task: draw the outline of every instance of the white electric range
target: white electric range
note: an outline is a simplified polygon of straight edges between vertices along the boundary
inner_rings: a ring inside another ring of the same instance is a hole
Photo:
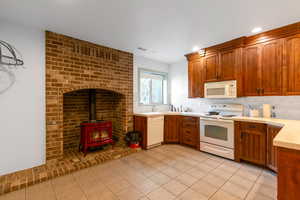
[[[231,118],[237,116],[242,116],[243,112],[243,105],[237,104],[211,104],[208,113],[200,118],[200,150],[210,153],[233,160],[234,158],[234,120]]]

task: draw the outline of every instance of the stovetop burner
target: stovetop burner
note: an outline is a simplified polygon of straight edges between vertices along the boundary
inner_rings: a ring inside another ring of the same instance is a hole
[[[243,112],[243,105],[239,104],[211,104],[210,106],[209,104],[209,109],[207,113],[205,115],[210,118],[230,118],[238,116],[242,116]]]

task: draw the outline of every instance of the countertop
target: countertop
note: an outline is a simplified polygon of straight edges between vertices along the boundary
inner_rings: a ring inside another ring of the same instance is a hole
[[[274,139],[273,144],[276,146],[290,149],[299,150],[300,150],[300,120],[288,120],[273,118],[267,118],[245,117],[234,117],[230,119],[232,119],[235,121],[243,121],[261,123],[269,124],[270,125],[281,126],[283,127]],[[147,113],[135,113],[134,115],[138,116],[151,117],[167,115],[177,115],[186,116],[201,117],[205,116],[204,113],[184,112],[151,112]]]

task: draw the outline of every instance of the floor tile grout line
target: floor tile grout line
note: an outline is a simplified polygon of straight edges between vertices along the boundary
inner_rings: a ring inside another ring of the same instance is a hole
[[[231,176],[220,186],[216,192],[211,195],[208,199],[214,198],[213,197],[218,191],[220,191],[223,186],[228,182],[229,182],[229,180],[241,169],[241,165],[232,175],[233,176]]]
[[[244,199],[246,200],[248,196],[256,184],[258,180],[261,176],[263,172],[263,170],[262,170],[259,175],[254,182],[252,186],[247,193]]]
[[[218,166],[217,166],[208,171],[208,173],[210,173],[214,170],[216,169],[224,163],[226,161],[221,162]],[[189,189],[190,189],[195,192],[200,193],[196,191],[191,188],[196,182],[190,186]],[[204,178],[205,177],[207,176],[205,176],[199,179],[198,180],[198,181]],[[208,157],[208,159],[203,162],[205,162],[209,159]],[[212,197],[215,193],[210,196]],[[221,185],[220,189],[222,187]],[[210,198],[209,196],[208,200]]]
[[[51,187],[55,195],[55,199],[58,200],[58,196],[57,193],[54,188],[52,180],[55,180],[53,179],[50,180]]]
[[[87,200],[88,200],[88,196],[87,195],[80,184],[78,182],[75,176],[74,177],[74,173],[71,174],[74,180],[75,183],[76,181],[76,183],[83,194]]]
[[[27,200],[27,194],[28,190],[27,192],[28,188],[29,187],[25,187],[25,189],[24,196],[25,194],[24,199]]]

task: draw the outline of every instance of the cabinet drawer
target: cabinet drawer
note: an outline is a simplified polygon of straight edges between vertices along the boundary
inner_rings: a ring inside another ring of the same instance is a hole
[[[183,128],[182,130],[182,134],[183,138],[187,137],[191,138],[195,136],[195,129],[191,128]]]
[[[195,146],[199,141],[197,139],[198,129],[194,128],[183,128],[182,131],[182,143],[185,144]]]
[[[192,117],[184,117],[182,120],[182,125],[185,129],[186,126],[186,128],[190,128],[197,127],[198,120],[196,119],[198,118]]]
[[[241,130],[244,131],[260,131],[258,132],[264,131],[266,130],[266,126],[265,124],[257,123],[242,122],[241,125]]]
[[[182,142],[183,140],[183,144],[191,145],[195,145],[196,143],[195,138],[193,137],[183,137]]]

